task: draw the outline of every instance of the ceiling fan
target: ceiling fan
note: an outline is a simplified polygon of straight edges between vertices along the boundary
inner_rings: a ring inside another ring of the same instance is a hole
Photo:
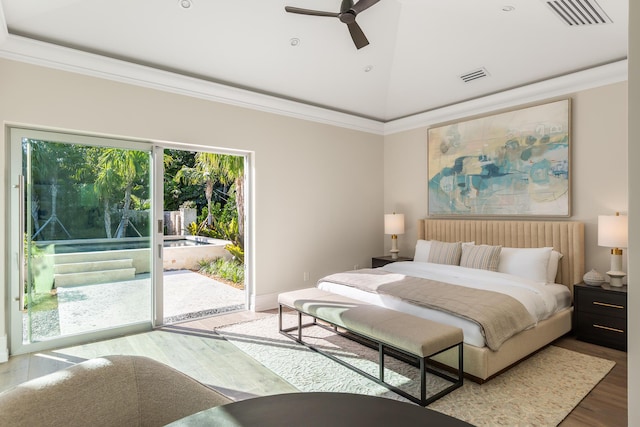
[[[331,17],[336,17],[347,26],[353,41],[357,49],[367,46],[369,42],[361,28],[355,20],[357,15],[375,4],[381,0],[359,0],[354,4],[354,0],[342,0],[341,7],[339,13],[319,11],[288,6],[285,7],[286,12],[307,15]]]

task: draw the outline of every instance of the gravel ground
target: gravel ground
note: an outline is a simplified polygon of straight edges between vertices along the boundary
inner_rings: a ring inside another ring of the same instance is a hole
[[[32,320],[31,327],[31,340],[29,340],[27,335],[28,327],[28,316],[23,314],[23,341],[27,342],[32,341],[40,341],[47,338],[59,336],[60,334],[59,314],[57,310],[45,311],[33,312],[31,316]]]

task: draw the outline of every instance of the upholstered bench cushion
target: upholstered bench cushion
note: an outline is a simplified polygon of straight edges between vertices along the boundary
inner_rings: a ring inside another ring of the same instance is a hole
[[[365,304],[353,299],[339,295],[330,293],[317,288],[307,288],[279,294],[278,301],[279,303],[336,325],[339,326],[345,326],[342,322],[341,313],[349,309]]]
[[[463,341],[463,332],[459,328],[442,324],[390,309],[368,304],[346,297],[321,290],[317,288],[307,288],[299,290],[281,293],[278,300],[280,304],[290,307],[351,331],[374,339],[417,356],[426,357],[458,344]]]
[[[430,356],[445,349],[456,345],[463,341],[463,333],[461,329],[456,327],[445,325],[425,319],[393,310],[371,305],[365,305],[352,308],[340,314],[345,328],[357,333],[372,337],[393,347],[404,350],[414,355],[425,357]]]

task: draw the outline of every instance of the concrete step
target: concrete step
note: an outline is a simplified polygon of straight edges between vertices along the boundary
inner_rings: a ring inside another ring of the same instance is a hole
[[[80,262],[97,261],[116,259],[136,258],[133,254],[141,252],[145,254],[149,254],[150,248],[144,249],[133,249],[113,251],[80,252],[56,254],[52,255],[55,259],[55,264],[60,264]]]
[[[63,274],[102,271],[115,270],[130,268],[133,266],[133,259],[116,259],[114,260],[109,260],[91,261],[72,263],[56,264],[54,267],[54,274]]]
[[[113,269],[109,270],[65,273],[54,274],[55,287],[68,287],[113,282],[127,280],[134,280],[136,269],[132,267],[130,268]]]

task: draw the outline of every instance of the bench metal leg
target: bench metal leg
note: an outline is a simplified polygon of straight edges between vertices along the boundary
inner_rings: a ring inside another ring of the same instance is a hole
[[[379,348],[379,377],[380,381],[384,382],[384,345],[381,343],[378,344]]]
[[[463,342],[457,344],[426,357],[418,357],[400,349],[387,345],[372,338],[349,331],[353,334],[378,344],[379,360],[379,376],[376,377],[327,352],[319,349],[312,345],[305,342],[302,338],[302,328],[310,326],[319,326],[331,331],[338,328],[334,325],[327,326],[317,323],[317,319],[313,315],[313,323],[302,324],[302,312],[294,308],[297,313],[298,321],[296,326],[284,329],[282,323],[282,305],[279,304],[279,332],[284,335],[314,351],[327,357],[381,385],[419,405],[426,406],[463,385],[464,374],[463,369]],[[386,347],[418,360],[420,375],[420,397],[414,396],[384,381],[384,368]],[[455,347],[458,351],[458,373],[457,378],[440,371],[428,368],[427,363],[429,358]],[[426,376],[427,372],[438,376],[451,382],[451,385],[428,398],[426,396]],[[289,333],[297,329],[297,336]]]
[[[302,328],[316,325],[316,318],[312,316],[313,322],[309,323],[302,324],[302,317],[303,313],[299,311],[294,308],[288,307],[297,312],[298,318],[298,322],[296,326],[285,328],[283,326],[283,307],[286,307],[279,303],[278,309],[279,321],[279,332],[285,335],[298,342],[302,342]],[[299,331],[298,332],[297,337],[294,335],[288,333],[295,330]]]
[[[426,370],[425,372],[426,366],[426,358],[420,358],[420,392],[420,398],[421,402],[425,402],[426,400]]]

